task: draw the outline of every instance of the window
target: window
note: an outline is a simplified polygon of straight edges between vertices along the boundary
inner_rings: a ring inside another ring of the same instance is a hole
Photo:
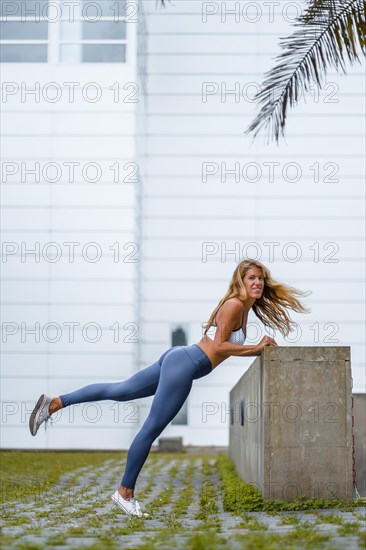
[[[94,2],[87,0],[79,0],[73,12],[68,9],[63,10],[60,32],[59,44],[60,44],[59,57],[60,63],[105,63],[126,63],[126,22],[121,19],[125,2],[112,0],[101,0]],[[61,0],[65,8],[71,3],[66,0]]]
[[[172,342],[172,346],[182,346],[187,345],[187,341],[186,334],[185,330],[180,326],[177,327],[177,328],[172,331],[172,336],[171,338]]]
[[[13,0],[9,1],[3,0],[1,3],[1,18],[0,27],[1,33],[0,62],[39,62],[43,63],[47,62],[48,46],[48,23],[43,16],[43,10],[47,7],[48,1],[42,0],[35,1]]]
[[[187,345],[187,341],[186,332],[182,326],[178,326],[172,330],[171,335],[172,346]],[[174,418],[171,423],[173,425],[188,425],[188,399],[187,399],[180,410]]]
[[[46,62],[51,61],[57,63],[126,63],[127,55],[127,21],[137,22],[136,14],[131,13],[132,2],[127,3],[121,0],[43,0],[26,1],[22,0],[2,0],[1,5],[1,62]]]

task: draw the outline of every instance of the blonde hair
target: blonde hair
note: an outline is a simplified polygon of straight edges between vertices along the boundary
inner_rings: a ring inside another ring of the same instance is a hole
[[[216,315],[221,306],[229,299],[235,297],[243,302],[247,297],[247,293],[243,281],[245,275],[250,268],[261,268],[264,279],[264,288],[261,297],[256,300],[252,307],[253,311],[263,324],[268,327],[276,327],[283,336],[287,336],[296,324],[289,317],[285,309],[286,308],[302,313],[309,313],[311,310],[303,305],[295,296],[306,296],[312,293],[311,291],[302,291],[275,280],[272,277],[269,269],[257,260],[251,259],[245,259],[238,264],[234,272],[227,291],[213,311],[210,317],[204,332],[204,336],[212,325]]]

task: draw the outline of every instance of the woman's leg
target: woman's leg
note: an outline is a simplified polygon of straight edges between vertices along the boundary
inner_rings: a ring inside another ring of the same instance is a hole
[[[70,393],[60,395],[62,407],[73,405],[78,403],[105,400],[125,401],[149,396],[154,394],[157,386],[160,374],[160,365],[158,361],[148,367],[136,373],[126,380],[121,382],[111,383],[96,383],[85,386]]]
[[[136,373],[128,379],[122,382],[114,383],[103,383],[91,384],[83,387],[70,393],[56,397],[52,397],[42,394],[38,400],[32,412],[29,422],[30,433],[35,436],[40,426],[43,422],[47,423],[51,415],[62,408],[73,404],[101,400],[108,400],[125,401],[149,396],[154,394],[158,384],[162,362],[165,356],[169,353],[172,348],[169,348],[157,361],[148,367]]]
[[[70,393],[64,394],[59,396],[63,408],[77,403],[104,400],[126,401],[150,396],[154,395],[159,381],[161,365],[164,358],[172,348],[169,348],[156,362],[136,373],[123,382],[109,383],[97,383],[88,385],[78,389]]]
[[[157,438],[167,425],[176,415],[184,403],[192,387],[193,377],[196,371],[195,364],[182,348],[177,348],[168,355],[162,362],[159,381],[152,404],[150,412],[141,429],[136,436],[133,441],[128,452],[125,471],[121,484],[124,489],[129,488],[132,495],[137,477],[149,453],[153,441]]]

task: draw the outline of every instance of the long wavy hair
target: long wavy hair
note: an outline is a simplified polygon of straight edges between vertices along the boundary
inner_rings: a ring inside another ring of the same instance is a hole
[[[247,297],[247,293],[243,281],[245,275],[250,268],[260,268],[264,277],[264,288],[261,297],[256,300],[252,307],[253,311],[263,324],[268,327],[276,327],[283,336],[286,337],[296,324],[288,315],[285,308],[302,313],[309,313],[311,310],[303,305],[295,296],[308,296],[313,291],[302,291],[275,280],[272,277],[269,269],[257,260],[251,259],[245,259],[238,264],[234,272],[227,291],[213,311],[210,317],[204,332],[204,336],[212,325],[216,315],[221,306],[229,299],[235,297],[243,302]]]

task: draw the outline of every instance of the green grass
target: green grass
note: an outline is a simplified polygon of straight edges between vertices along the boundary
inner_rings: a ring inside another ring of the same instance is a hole
[[[253,531],[259,531],[263,530],[264,531],[268,529],[268,527],[257,519],[256,518],[249,515],[246,515],[243,519],[243,521],[238,524],[235,528],[252,530]]]
[[[224,455],[217,455],[217,466],[221,481],[221,489],[224,511],[231,512],[237,515],[241,515],[248,511],[294,511],[298,510],[314,512],[318,509],[327,508],[335,508],[345,511],[351,511],[358,506],[365,506],[366,502],[365,498],[356,499],[349,501],[338,499],[318,499],[314,498],[308,499],[301,497],[292,502],[288,502],[278,499],[272,500],[263,498],[259,490],[255,487],[242,481],[237,474],[234,465],[228,457]]]
[[[217,550],[221,547],[228,548],[225,542],[225,539],[223,538],[214,531],[207,531],[209,532],[197,533],[190,536],[187,540],[184,547],[188,550]]]
[[[316,522],[317,524],[326,523],[339,525],[343,525],[344,521],[342,517],[337,515],[321,515],[317,518]]]
[[[105,461],[109,459],[121,464],[122,470],[122,462],[126,456],[126,452],[77,452],[51,451],[47,452],[21,451],[0,451],[1,485],[0,503],[4,503],[16,500],[24,500],[56,485],[61,475],[73,472],[75,469],[83,467],[102,466]],[[68,484],[72,485],[72,479]]]
[[[281,525],[295,525],[299,524],[300,521],[299,518],[295,515],[286,514],[281,516]]]
[[[341,536],[351,536],[360,534],[361,526],[362,525],[358,522],[354,521],[349,521],[351,522],[343,522],[343,526],[342,524],[338,529],[338,534]]]
[[[217,498],[217,494],[215,488],[212,484],[205,482],[202,486],[199,496],[199,503],[200,509],[195,516],[195,519],[206,519],[207,517],[218,513]]]
[[[362,548],[366,548],[366,530],[364,529],[357,535],[359,540],[359,544],[361,547]]]
[[[298,526],[290,532],[285,534],[258,532],[248,532],[242,535],[235,535],[233,536],[240,544],[242,550],[303,550],[319,550],[329,548],[327,544],[330,539],[330,535],[318,533],[314,532],[312,528]]]

